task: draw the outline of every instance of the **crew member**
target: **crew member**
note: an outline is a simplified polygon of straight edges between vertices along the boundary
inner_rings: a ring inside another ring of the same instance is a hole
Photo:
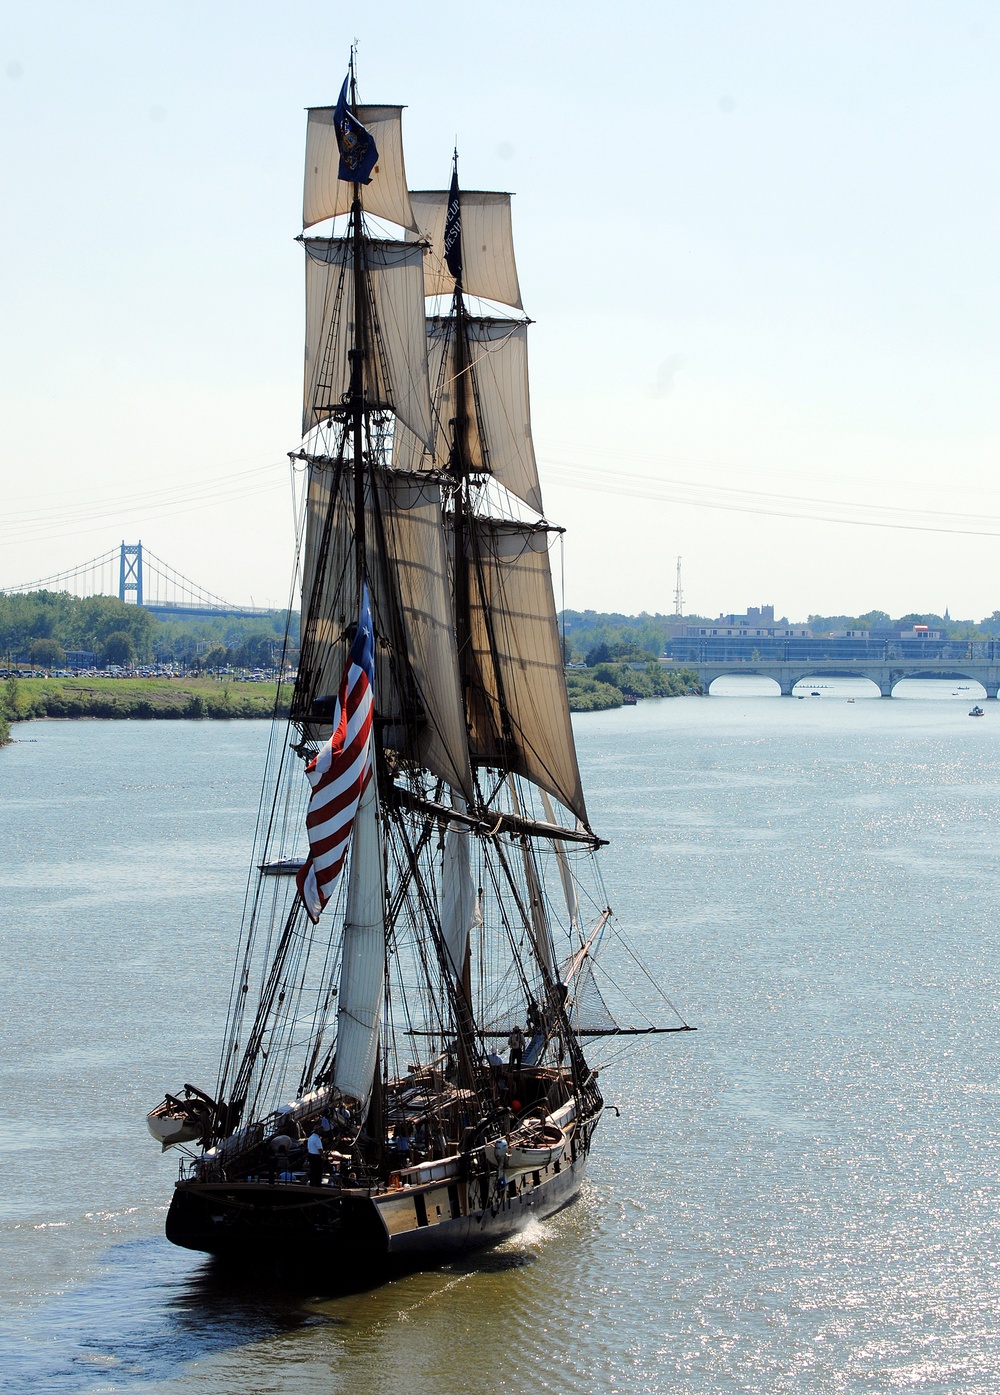
[[[324,1146],[318,1124],[315,1124],[308,1138],[307,1144],[309,1175],[309,1186],[321,1186],[325,1167]]]

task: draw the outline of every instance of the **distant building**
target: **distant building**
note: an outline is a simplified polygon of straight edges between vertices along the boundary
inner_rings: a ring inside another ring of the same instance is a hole
[[[785,616],[775,621],[773,604],[759,607],[748,607],[746,614],[722,614],[714,621],[696,625],[687,625],[672,637],[681,638],[707,638],[778,639],[810,637],[811,631],[808,626],[792,625]]]
[[[931,629],[926,625],[914,625],[911,629],[898,631],[899,639],[936,640],[944,639],[944,631]]]

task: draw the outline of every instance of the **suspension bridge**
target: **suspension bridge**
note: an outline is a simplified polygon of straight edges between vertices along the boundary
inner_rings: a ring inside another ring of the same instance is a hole
[[[242,618],[273,615],[272,609],[234,604],[206,590],[151,553],[141,542],[127,543],[123,540],[120,545],[101,556],[53,576],[3,589],[8,594],[22,594],[35,591],[64,591],[76,596],[107,595],[116,596],[122,601],[141,606],[161,619],[220,616]]]

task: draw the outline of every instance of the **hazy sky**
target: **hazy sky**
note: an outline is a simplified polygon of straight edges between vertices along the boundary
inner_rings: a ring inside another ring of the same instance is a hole
[[[1000,226],[1000,10],[990,3],[774,0],[630,4],[551,3],[342,5],[176,0],[169,5],[57,2],[9,8],[0,57],[2,356],[0,360],[0,586],[36,579],[136,539],[217,594],[279,605],[287,594],[293,546],[286,452],[298,444],[303,304],[299,227],[305,106],[333,103],[357,35],[362,100],[404,102],[407,168],[413,187],[441,187],[457,135],[466,187],[512,189],[523,302],[530,316],[534,430],[548,515],[565,526],[566,604],[621,611],[672,610],[675,558],[682,553],[687,609],[713,613],[772,601],[780,613],[937,610],[978,617],[1000,607],[1000,398],[997,394]]]

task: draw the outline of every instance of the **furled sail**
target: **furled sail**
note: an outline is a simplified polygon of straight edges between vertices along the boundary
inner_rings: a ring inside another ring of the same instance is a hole
[[[578,893],[570,861],[565,847],[560,840],[554,840],[553,847],[559,870],[569,922],[570,934],[578,934],[580,915]],[[542,789],[541,794],[542,806],[547,820],[551,823],[556,823],[555,812],[548,792]]]
[[[572,731],[549,565],[548,528],[490,519],[470,519],[467,546],[469,578],[472,680],[469,693],[470,748],[474,760],[515,771],[551,793],[587,825],[587,816]]]
[[[531,433],[527,357],[527,324],[523,321],[466,317],[465,324],[470,383],[466,399],[469,418],[468,453],[470,469],[490,471],[504,486],[538,513],[542,512],[541,494]],[[451,424],[457,412],[458,383],[456,373],[455,317],[434,317],[427,320],[428,360],[435,415],[434,451],[430,455],[409,431],[398,431],[393,454],[394,464],[400,469],[443,468],[448,464],[451,444]]]
[[[457,980],[461,980],[465,965],[470,932],[476,916],[476,892],[471,870],[470,843],[471,835],[468,828],[457,822],[451,822],[445,834],[442,872],[441,921],[442,936],[452,972]],[[464,801],[456,797],[455,804],[464,812]]]
[[[462,266],[463,289],[468,294],[517,308],[522,308],[514,255],[509,193],[469,191],[461,190]],[[449,191],[410,191],[410,201],[419,236],[430,244],[425,261],[426,295],[453,295],[456,283],[445,262],[444,233]]]
[[[401,107],[361,105],[354,109],[357,118],[373,137],[379,156],[370,183],[362,188],[364,210],[416,233],[417,229],[406,185],[401,129]],[[355,186],[338,179],[340,157],[333,120],[334,106],[308,109],[303,207],[303,228],[350,211]]]
[[[368,407],[390,409],[429,450],[433,448],[424,320],[422,252],[418,244],[365,239],[363,243],[366,275],[371,297],[368,325],[373,341],[365,363],[365,390]],[[350,351],[354,345],[354,306],[353,245],[348,239],[303,238],[306,255],[306,331],[304,396],[302,429],[304,435],[340,407],[350,385]]]
[[[453,622],[449,569],[443,528],[440,484],[430,479],[379,471],[377,509],[369,496],[365,522],[369,551],[368,577],[376,628],[383,641],[376,650],[376,679],[383,744],[420,759],[426,768],[471,800],[473,796]],[[346,466],[315,464],[310,467],[307,507],[300,676],[292,716],[308,718],[315,699],[333,694],[345,660],[347,631],[358,609],[353,561],[353,472]]]
[[[525,884],[528,896],[531,937],[537,959],[551,979],[555,980],[555,952],[533,848],[529,839],[523,839],[521,845],[521,852],[525,875]],[[520,813],[520,802],[515,781],[512,776],[508,781],[515,810]]]
[[[385,970],[385,876],[380,824],[377,807],[377,781],[372,777],[363,793],[354,825],[338,1001],[337,1036],[333,1084],[345,1094],[365,1105],[371,1093],[380,1032]]]

